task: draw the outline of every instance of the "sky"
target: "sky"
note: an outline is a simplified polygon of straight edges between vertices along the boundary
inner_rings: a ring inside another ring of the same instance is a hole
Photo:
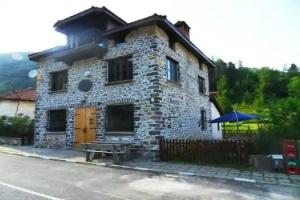
[[[281,70],[293,63],[300,65],[300,0],[28,0],[24,1],[20,0],[0,0],[0,53],[15,52],[35,52],[47,49],[65,43],[65,37],[54,30],[53,25],[57,20],[60,20],[94,6],[100,7],[104,6],[128,22],[131,22],[151,15],[155,13],[165,15],[173,24],[179,20],[183,20],[187,22],[191,28],[190,33],[191,41],[199,47],[208,57],[216,59],[220,58],[227,62],[231,61],[237,64],[240,59],[245,67],[258,67],[267,66]]]

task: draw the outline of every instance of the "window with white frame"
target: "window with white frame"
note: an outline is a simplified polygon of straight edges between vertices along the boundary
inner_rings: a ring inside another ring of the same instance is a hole
[[[167,65],[167,80],[173,82],[178,83],[179,81],[179,67],[178,62],[174,61],[173,59],[167,58],[166,67]]]

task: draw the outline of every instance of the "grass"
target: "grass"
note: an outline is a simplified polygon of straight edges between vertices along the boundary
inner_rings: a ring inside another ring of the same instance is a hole
[[[239,126],[239,130],[243,130],[246,131],[246,130],[250,131],[248,130],[252,131],[256,131],[260,128],[258,127],[262,125],[261,124],[259,125],[256,123],[241,123],[240,121]],[[237,130],[237,124],[235,123],[225,123],[225,127],[222,127],[226,129],[224,130],[230,130],[234,131]]]

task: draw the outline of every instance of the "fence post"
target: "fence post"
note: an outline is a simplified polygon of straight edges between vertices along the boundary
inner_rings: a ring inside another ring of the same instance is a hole
[[[160,159],[162,162],[164,160],[163,155],[164,151],[163,146],[163,139],[160,138],[159,143]]]

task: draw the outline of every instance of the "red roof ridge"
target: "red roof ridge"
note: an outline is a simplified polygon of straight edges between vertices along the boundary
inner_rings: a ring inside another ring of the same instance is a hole
[[[4,94],[0,94],[0,100],[16,100],[31,101],[35,101],[36,99],[36,93],[35,88],[29,87],[28,88],[16,90],[16,91],[11,92]]]

